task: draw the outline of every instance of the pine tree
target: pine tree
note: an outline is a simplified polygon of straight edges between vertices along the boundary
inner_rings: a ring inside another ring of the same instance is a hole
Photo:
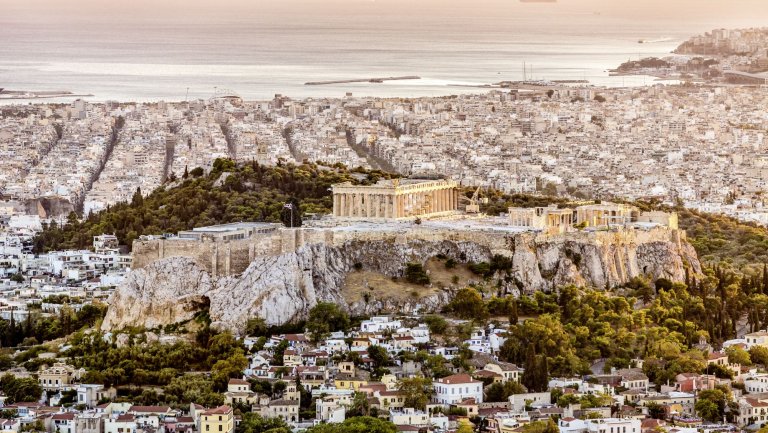
[[[762,278],[762,293],[764,294],[768,294],[768,264],[764,264]]]
[[[134,207],[139,207],[139,208],[143,206],[143,195],[142,195],[140,187],[137,187],[137,188],[132,198],[131,205]]]

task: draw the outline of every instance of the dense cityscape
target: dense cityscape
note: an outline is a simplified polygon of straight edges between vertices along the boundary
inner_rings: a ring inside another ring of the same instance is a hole
[[[638,87],[609,87],[542,80],[505,81],[457,95],[424,97],[294,97],[278,94],[269,100],[251,100],[219,87],[209,98],[168,102],[91,101],[16,103],[24,95],[14,92],[0,107],[0,428],[1,432],[92,433],[396,433],[704,433],[768,431],[768,110],[766,28],[714,30],[683,43],[670,58],[632,60],[613,72],[659,77],[661,81]]]

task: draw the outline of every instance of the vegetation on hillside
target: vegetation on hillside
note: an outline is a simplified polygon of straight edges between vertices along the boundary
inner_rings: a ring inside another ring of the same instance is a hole
[[[62,306],[56,315],[45,315],[38,309],[34,309],[21,321],[17,321],[13,314],[9,320],[0,320],[0,347],[32,346],[39,343],[63,337],[77,330],[93,326],[102,319],[106,311],[106,306],[97,302],[83,306],[76,312],[67,305]]]
[[[285,218],[284,205],[289,202],[299,205],[300,214],[332,212],[332,200],[329,189],[333,184],[348,181],[361,184],[369,184],[394,175],[375,170],[349,169],[340,164],[329,166],[307,163],[298,165],[281,163],[276,166],[262,166],[255,162],[237,165],[232,160],[216,159],[210,173],[204,175],[203,170],[193,169],[184,178],[155,190],[145,197],[138,190],[130,202],[119,203],[103,211],[88,215],[81,221],[72,213],[61,227],[54,222],[43,227],[43,231],[35,238],[34,247],[37,253],[55,250],[89,248],[94,236],[106,233],[115,234],[121,243],[130,246],[133,240],[142,235],[172,233],[202,226],[243,221],[282,222]]]
[[[694,246],[702,261],[710,263],[719,263],[728,264],[738,269],[754,270],[756,264],[768,263],[768,232],[766,228],[753,223],[746,223],[727,216],[704,213],[682,208],[677,209],[680,227],[686,230],[689,242]]]

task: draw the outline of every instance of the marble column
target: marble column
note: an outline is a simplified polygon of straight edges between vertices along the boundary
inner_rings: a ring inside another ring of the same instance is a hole
[[[440,212],[446,212],[448,208],[447,203],[448,201],[447,190],[444,189],[439,191],[440,199]]]
[[[355,196],[356,196],[355,205],[356,206],[355,215],[358,218],[363,216],[363,194],[361,193],[356,193]]]
[[[371,194],[366,194],[365,197],[366,218],[371,218],[372,216],[372,199],[373,195]]]
[[[339,208],[339,214],[337,214],[341,217],[345,217],[346,215],[346,205],[347,207],[346,199],[346,195],[345,193],[341,193],[340,195],[339,193],[339,203],[340,201]]]

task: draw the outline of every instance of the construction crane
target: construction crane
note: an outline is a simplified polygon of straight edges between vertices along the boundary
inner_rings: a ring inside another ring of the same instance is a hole
[[[460,201],[466,202],[465,212],[469,214],[475,214],[480,213],[480,203],[486,204],[488,203],[488,199],[484,197],[482,198],[480,197],[481,189],[479,186],[471,197],[461,196]]]

